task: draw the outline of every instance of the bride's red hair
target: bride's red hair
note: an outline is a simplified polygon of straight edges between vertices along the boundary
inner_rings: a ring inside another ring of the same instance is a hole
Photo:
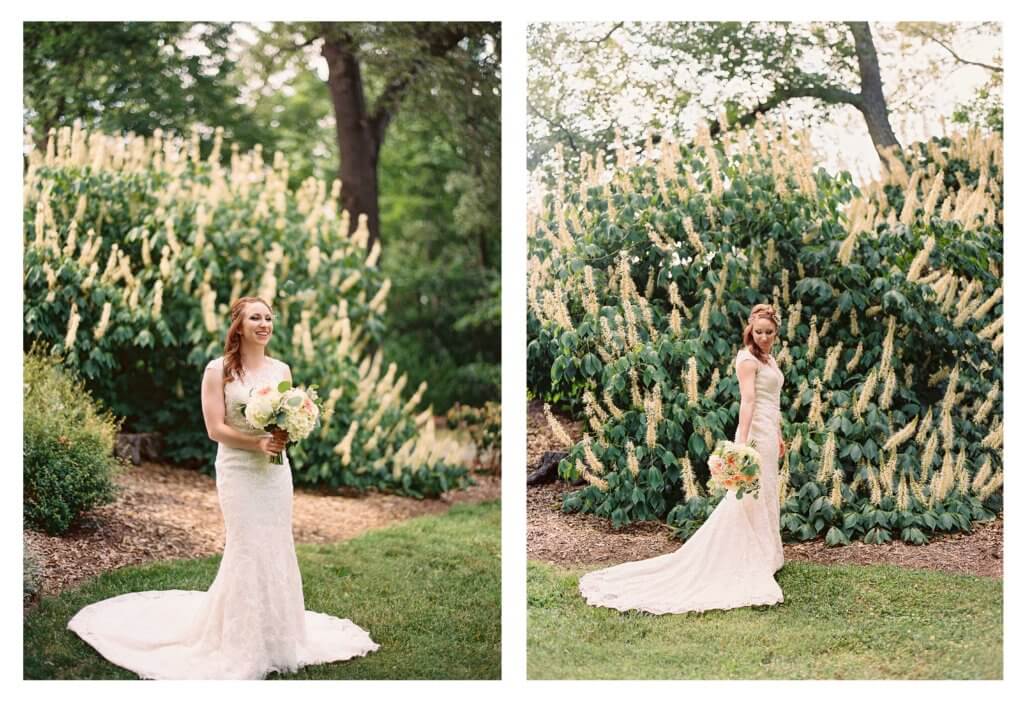
[[[758,319],[765,319],[770,320],[778,333],[780,323],[772,305],[762,303],[754,306],[751,311],[746,325],[743,332],[743,339],[744,345],[761,363],[767,363],[767,356],[753,338],[753,324]]]
[[[243,368],[241,358],[241,327],[244,320],[242,314],[247,303],[256,302],[263,304],[268,310],[272,312],[270,305],[263,299],[259,297],[248,296],[239,298],[231,305],[230,312],[231,321],[227,331],[223,354],[223,380],[226,385],[243,374]],[[267,353],[265,357],[271,357]]]

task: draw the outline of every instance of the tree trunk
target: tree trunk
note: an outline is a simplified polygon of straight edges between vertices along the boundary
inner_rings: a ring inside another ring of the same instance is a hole
[[[345,34],[325,30],[322,54],[328,63],[328,76],[327,81],[336,122],[336,136],[340,160],[338,175],[342,185],[340,200],[341,207],[350,213],[350,232],[356,228],[360,214],[366,214],[369,231],[368,248],[380,237],[379,222],[377,167],[380,143],[368,115],[359,62],[352,50]]]
[[[877,55],[868,22],[846,22],[853,36],[858,62],[860,82],[860,93],[854,93],[838,86],[809,82],[792,85],[777,85],[771,95],[763,102],[753,108],[733,123],[746,127],[753,123],[757,117],[770,111],[794,98],[805,97],[815,98],[827,104],[848,104],[857,108],[864,118],[874,146],[884,166],[888,168],[887,150],[892,147],[901,148],[891,126],[880,74]],[[708,126],[713,137],[718,135],[720,127],[717,121],[709,121]]]
[[[398,110],[409,87],[427,66],[427,57],[441,58],[456,46],[467,35],[458,25],[435,27],[428,24],[423,29],[424,57],[413,60],[404,72],[384,87],[373,108],[368,107],[363,88],[360,65],[352,36],[336,23],[325,22],[320,25],[324,42],[321,52],[328,64],[328,84],[336,121],[336,134],[340,158],[339,177],[342,183],[341,205],[351,216],[350,231],[356,228],[359,214],[366,214],[369,231],[369,247],[380,238],[377,169],[380,151],[387,129]]]
[[[884,164],[886,160],[886,151],[891,147],[901,148],[889,122],[888,111],[882,85],[877,55],[872,38],[870,28],[867,22],[847,22],[854,37],[860,75],[861,88],[859,101],[856,105],[865,118],[872,141]]]

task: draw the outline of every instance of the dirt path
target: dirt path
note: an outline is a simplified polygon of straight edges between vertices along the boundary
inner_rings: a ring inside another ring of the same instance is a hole
[[[126,470],[117,478],[122,492],[114,503],[94,510],[63,536],[51,536],[35,531],[26,531],[26,540],[43,567],[43,594],[56,594],[104,571],[156,560],[201,557],[221,553],[224,543],[224,528],[213,478],[193,471],[155,463],[146,463]],[[295,489],[293,527],[295,541],[302,543],[321,543],[347,540],[367,531],[420,515],[441,513],[457,502],[477,502],[500,498],[500,479],[487,475],[475,475],[478,484],[461,492],[452,492],[437,500],[422,500],[377,493],[355,496],[328,495],[302,489]]]
[[[609,520],[587,514],[565,514],[561,512],[562,496],[575,489],[562,481],[552,484],[527,488],[527,542],[528,558],[566,566],[608,565],[655,556],[677,550],[681,543],[662,522],[635,524],[616,531],[612,529]],[[787,561],[804,561],[828,564],[890,564],[904,567],[1002,578],[1003,522],[1001,517],[992,522],[976,524],[974,532],[934,536],[926,546],[916,546],[898,542],[877,546],[858,542],[845,547],[827,547],[821,539],[804,543],[784,544],[784,556]],[[528,458],[532,469],[545,450],[560,450],[547,425],[539,401],[528,404]],[[563,419],[562,423],[573,438],[580,436],[579,424]]]

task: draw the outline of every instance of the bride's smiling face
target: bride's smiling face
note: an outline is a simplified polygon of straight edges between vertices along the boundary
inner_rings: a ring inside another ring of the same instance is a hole
[[[265,346],[269,341],[273,331],[273,314],[266,306],[259,302],[249,302],[245,307],[242,316],[241,336],[244,342]]]
[[[763,318],[758,318],[753,322],[752,334],[755,341],[762,350],[769,352],[776,338],[777,330],[775,326],[770,320]]]

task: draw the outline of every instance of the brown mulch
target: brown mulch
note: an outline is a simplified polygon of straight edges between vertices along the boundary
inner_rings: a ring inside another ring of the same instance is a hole
[[[565,566],[610,565],[657,556],[679,549],[681,543],[664,523],[645,522],[613,530],[609,520],[589,514],[566,514],[561,511],[562,496],[578,488],[559,482],[527,488],[527,558]],[[935,534],[927,545],[915,546],[901,542],[873,545],[856,542],[848,546],[827,547],[822,539],[802,543],[784,544],[784,556],[787,561],[804,561],[825,564],[889,564],[903,567],[1002,578],[1003,520],[1001,516],[991,522],[975,524],[973,533]],[[562,450],[552,436],[542,413],[542,404],[532,401],[528,407],[528,471],[534,467],[545,450]],[[558,418],[574,438],[580,435],[579,423],[573,424],[565,417]]]
[[[590,514],[567,514],[560,512],[563,495],[579,488],[560,481],[556,483],[527,488],[527,555],[529,559],[570,566],[597,564],[613,564],[652,557],[678,549],[680,542],[671,537],[671,529],[659,522],[648,522],[632,524],[616,531],[612,529],[610,520]]]
[[[124,470],[117,478],[121,491],[115,502],[92,511],[60,537],[26,529],[27,545],[41,562],[43,575],[42,593],[56,594],[104,571],[157,560],[201,557],[221,553],[224,543],[224,529],[214,479],[199,472],[156,463],[145,463]],[[455,503],[485,501],[500,498],[500,479],[491,475],[474,474],[477,484],[463,491],[450,492],[440,498],[419,500],[380,493],[334,495],[296,488],[293,506],[293,533],[297,543],[322,543],[348,540],[360,534],[416,516],[442,513]]]

